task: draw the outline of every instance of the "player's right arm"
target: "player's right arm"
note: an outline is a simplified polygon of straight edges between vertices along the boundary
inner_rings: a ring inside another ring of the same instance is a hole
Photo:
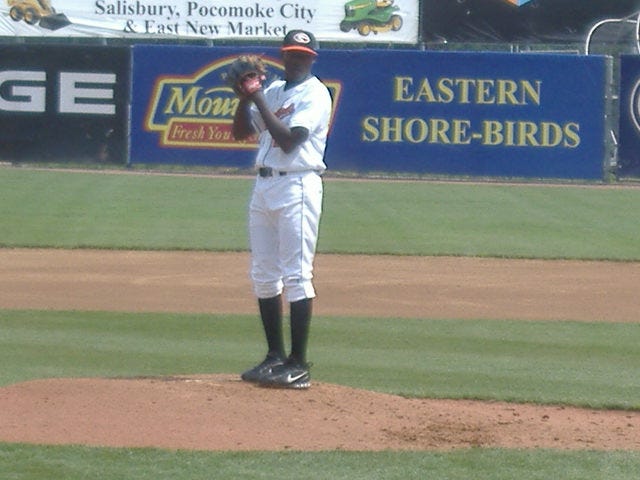
[[[269,108],[262,91],[256,91],[251,97],[258,110],[265,125],[271,136],[277,145],[286,153],[290,153],[309,138],[309,129],[302,127],[297,127],[291,128],[276,116]]]

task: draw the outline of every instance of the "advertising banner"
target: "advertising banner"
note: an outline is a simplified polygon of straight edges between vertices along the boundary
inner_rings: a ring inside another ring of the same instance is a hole
[[[303,29],[311,31],[321,40],[353,42],[418,43],[420,0],[324,0],[320,2],[300,2],[281,0],[233,0],[212,2],[208,0],[0,0],[4,4],[0,9],[0,36],[78,36],[135,38],[140,37],[199,38],[215,40],[257,40],[280,39],[291,29]]]
[[[131,141],[130,162],[135,163],[166,163],[195,164],[241,168],[251,167],[257,144],[256,139],[236,143],[231,134],[232,121],[238,101],[233,91],[223,80],[230,63],[241,53],[257,53],[256,48],[157,47],[153,46],[135,46],[133,52],[133,67]],[[270,80],[284,75],[277,48],[264,48],[259,51],[269,71]],[[324,79],[337,105],[341,97],[341,82]]]
[[[70,161],[108,162],[125,164],[127,159],[128,107],[130,87],[130,48],[78,47],[43,45],[7,45],[0,47],[0,159],[5,160],[61,162]]]
[[[622,55],[620,62],[620,110],[618,156],[619,174],[626,176],[635,176],[640,174],[640,57],[636,55]]]
[[[330,169],[365,172],[403,172],[485,176],[580,178],[601,178],[604,153],[604,94],[605,60],[597,56],[501,54],[372,50],[343,51],[322,50],[314,68],[315,73],[327,84],[333,96],[335,109],[327,151],[327,162]],[[229,63],[244,50],[221,48],[135,46],[133,66],[133,101],[131,135],[131,161],[202,164],[244,168],[252,164],[255,142],[238,143],[233,141],[230,130],[237,102],[231,89],[224,84],[223,75]],[[278,49],[250,49],[245,51],[262,54],[270,67],[272,76],[282,76]]]
[[[340,75],[336,65],[358,64],[358,73],[343,78],[343,102],[339,105],[329,150],[330,160],[347,169],[420,172],[443,174],[510,177],[601,178],[604,153],[605,57],[568,55],[450,52],[335,52],[336,57],[322,64],[322,74],[330,78]]]

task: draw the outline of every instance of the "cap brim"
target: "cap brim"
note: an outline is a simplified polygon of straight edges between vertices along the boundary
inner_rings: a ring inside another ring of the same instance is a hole
[[[318,53],[312,49],[307,47],[296,45],[292,45],[290,46],[286,46],[281,48],[281,51],[294,51],[306,53],[312,55],[318,55]]]

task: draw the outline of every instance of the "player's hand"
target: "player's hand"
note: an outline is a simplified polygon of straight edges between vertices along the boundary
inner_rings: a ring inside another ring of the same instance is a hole
[[[260,57],[256,55],[241,55],[231,63],[225,77],[227,83],[239,97],[247,97],[262,89],[263,82],[266,82],[266,66]]]
[[[266,77],[256,72],[250,72],[242,77],[238,83],[237,88],[241,95],[247,97],[252,95],[256,92],[262,89],[262,85]]]

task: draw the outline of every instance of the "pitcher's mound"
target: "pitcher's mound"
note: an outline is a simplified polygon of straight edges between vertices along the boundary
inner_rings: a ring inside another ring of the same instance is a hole
[[[250,385],[231,375],[190,375],[169,377],[74,379],[51,379],[31,381],[0,388],[0,441],[48,444],[74,444],[121,447],[157,447],[173,449],[228,450],[368,450],[402,449],[421,450],[473,447],[490,447],[640,450],[640,412],[595,411],[573,408],[465,401],[411,399],[317,382],[307,391],[266,389]]]

